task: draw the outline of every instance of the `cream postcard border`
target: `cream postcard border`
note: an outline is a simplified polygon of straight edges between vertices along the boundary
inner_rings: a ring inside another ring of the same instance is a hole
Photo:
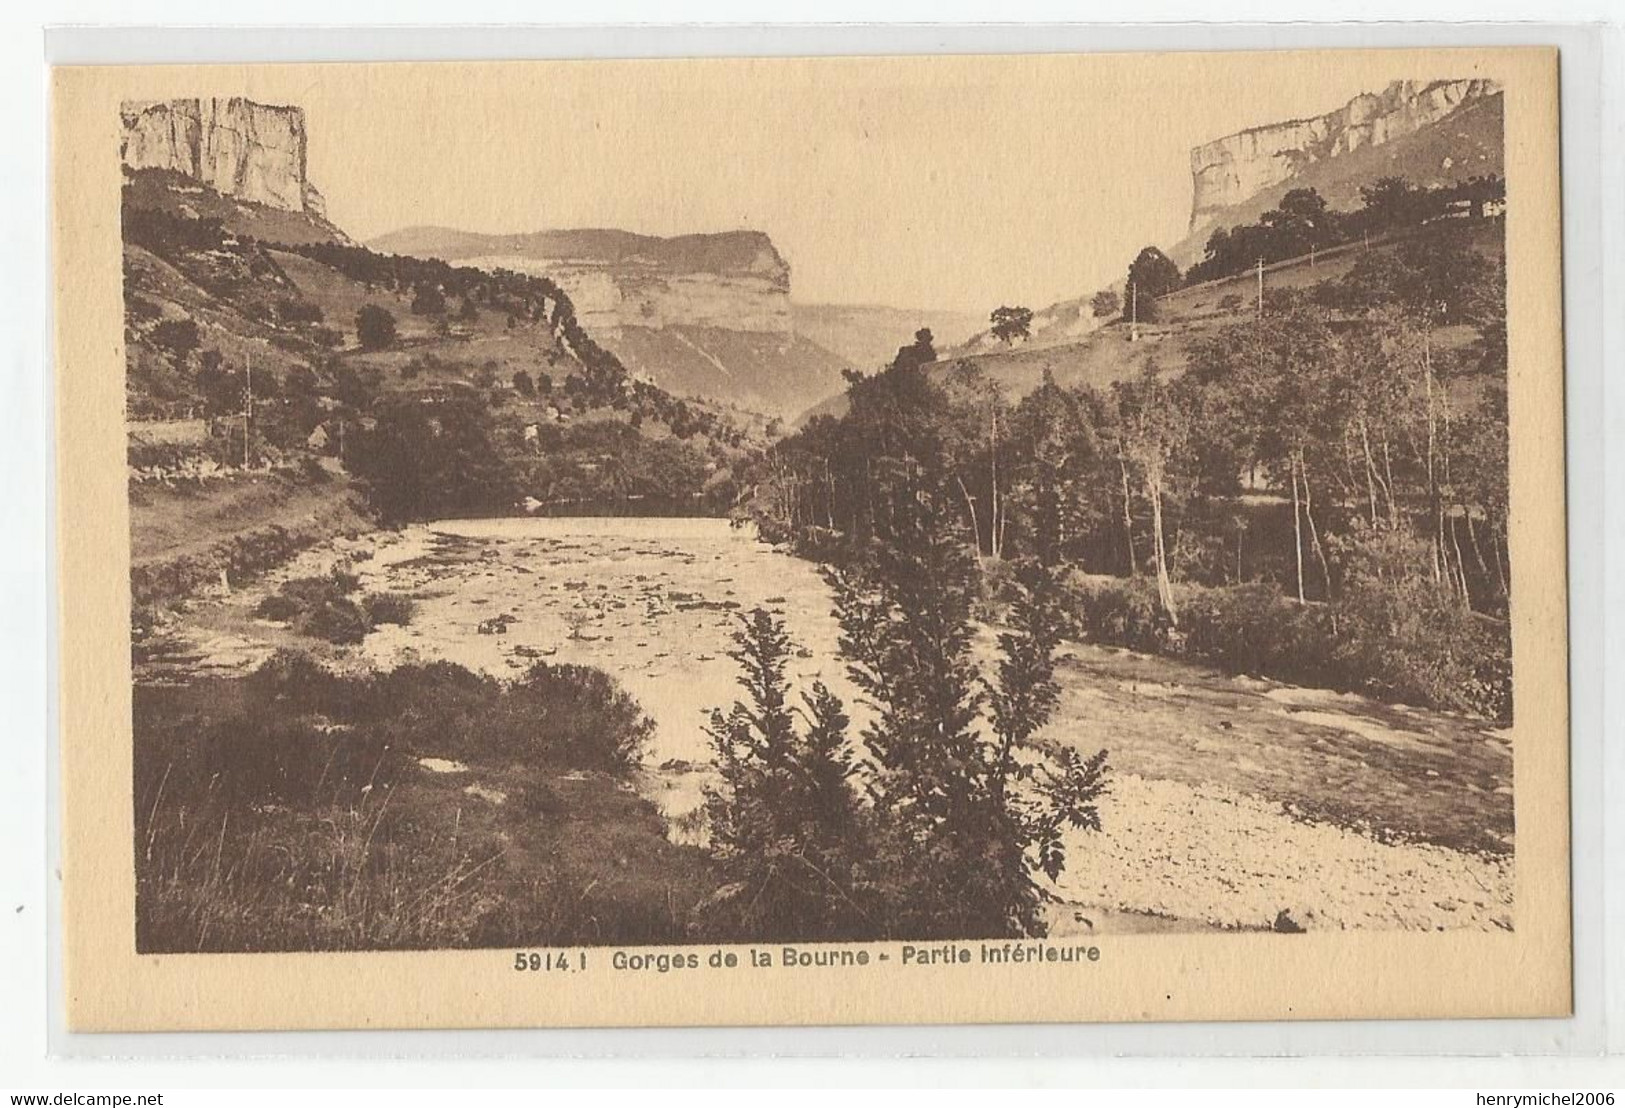
[[[1241,78],[1312,82],[1331,69],[1355,74],[1374,51],[524,62],[395,63],[57,68],[51,88],[60,578],[63,941],[67,1016],[71,1031],[909,1023],[1559,1016],[1571,1012],[1567,643],[1562,319],[1556,50],[1543,49],[1380,50],[1385,62],[1413,63],[1418,76],[1491,77],[1505,84],[1509,324],[1516,831],[1514,932],[1239,934],[1099,936],[1100,961],[1059,967],[871,965],[860,970],[708,969],[661,975],[603,971],[559,977],[514,973],[511,950],[330,954],[138,955],[135,950],[129,622],[129,517],[125,462],[119,106],[123,100],[223,94],[293,104],[313,81],[432,81],[454,90],[463,71],[496,68],[522,103],[562,65],[619,66],[631,81],[647,66],[689,73],[732,67],[743,80],[815,66],[854,76],[961,84],[986,66],[1013,67],[1040,86],[1060,82],[1087,94],[1092,74],[1112,67],[1154,87],[1159,74],[1184,69],[1222,89]]]

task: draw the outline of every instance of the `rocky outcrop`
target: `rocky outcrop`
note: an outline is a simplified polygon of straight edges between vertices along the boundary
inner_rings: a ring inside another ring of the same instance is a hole
[[[475,234],[440,228],[408,228],[371,241],[370,247],[384,252],[432,258],[487,269],[505,269],[547,276],[558,282],[572,299],[583,326],[602,339],[613,339],[622,328],[701,327],[786,336],[792,331],[789,267],[765,233],[744,231],[659,238],[615,230],[570,230],[511,235]]]
[[[1191,227],[1193,231],[1214,218],[1215,214],[1302,173],[1307,166],[1416,133],[1470,103],[1500,92],[1498,83],[1484,79],[1463,79],[1426,82],[1395,81],[1380,93],[1359,95],[1340,109],[1318,117],[1283,122],[1249,129],[1194,148],[1191,153],[1193,192]]]
[[[236,97],[127,102],[123,107],[122,161],[130,170],[159,169],[175,172],[207,185],[223,195],[325,219],[325,202],[306,176],[307,150],[304,113],[301,108],[267,105]]]

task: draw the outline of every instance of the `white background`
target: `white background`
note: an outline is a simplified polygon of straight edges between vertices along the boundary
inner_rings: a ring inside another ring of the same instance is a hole
[[[225,4],[190,1],[170,4],[70,3],[34,5],[0,33],[6,163],[0,186],[0,530],[0,696],[6,742],[0,757],[0,1092],[169,1091],[174,1105],[227,1100],[181,1088],[395,1086],[421,1091],[390,1103],[435,1103],[430,1087],[599,1083],[854,1083],[1191,1085],[1450,1085],[1487,1091],[1625,1083],[1625,945],[1625,743],[1616,687],[1625,688],[1620,662],[1621,586],[1606,570],[1625,546],[1622,303],[1622,56],[1618,9],[1602,0],[1455,3],[1385,0],[1360,6],[1360,19],[1555,21],[1496,26],[1341,25],[1274,22],[1354,14],[1285,3],[953,4],[762,3],[534,5],[466,0],[454,5],[398,0],[386,9],[392,29],[315,32],[314,24],[360,25],[383,14],[368,4],[310,0]],[[1575,848],[1576,1019],[1559,1021],[686,1031],[163,1036],[70,1036],[61,1030],[55,925],[53,526],[46,185],[46,25],[53,25],[51,60],[90,62],[787,53],[982,52],[1544,42],[1562,45]],[[217,27],[183,34],[139,31],[96,37],[61,27],[140,22]],[[840,19],[939,20],[928,27],[830,25]],[[512,29],[491,24],[585,19],[597,27]],[[1119,18],[1146,21],[1135,27],[1053,26],[1062,20]],[[765,18],[824,22],[816,27],[721,27]],[[237,34],[217,29],[221,20],[279,27]],[[635,25],[679,19],[708,23],[654,32]],[[423,29],[450,16],[485,28]],[[1174,23],[1220,18],[1255,22],[1249,27]],[[974,25],[976,18],[1031,21],[1051,26]]]

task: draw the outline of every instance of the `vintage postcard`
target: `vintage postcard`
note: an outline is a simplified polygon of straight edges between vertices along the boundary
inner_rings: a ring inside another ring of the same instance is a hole
[[[53,78],[53,158],[61,563],[64,946],[69,1021],[74,1030],[448,1027],[1542,1016],[1571,1010],[1557,52],[1533,49],[59,68]]]

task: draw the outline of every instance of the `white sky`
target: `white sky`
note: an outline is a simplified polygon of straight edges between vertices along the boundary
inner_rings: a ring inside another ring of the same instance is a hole
[[[987,312],[1003,302],[1039,307],[1093,290],[1118,277],[1136,251],[1150,241],[1166,247],[1183,235],[1190,207],[1189,148],[1248,126],[1322,113],[1399,75],[1424,79],[1455,74],[1415,71],[1416,59],[1395,52],[1314,56],[1266,54],[780,61],[566,63],[439,67],[328,68],[287,100],[307,108],[310,177],[326,196],[333,221],[359,240],[415,223],[491,232],[609,226],[658,235],[749,228],[767,232],[791,264],[794,299]]]

